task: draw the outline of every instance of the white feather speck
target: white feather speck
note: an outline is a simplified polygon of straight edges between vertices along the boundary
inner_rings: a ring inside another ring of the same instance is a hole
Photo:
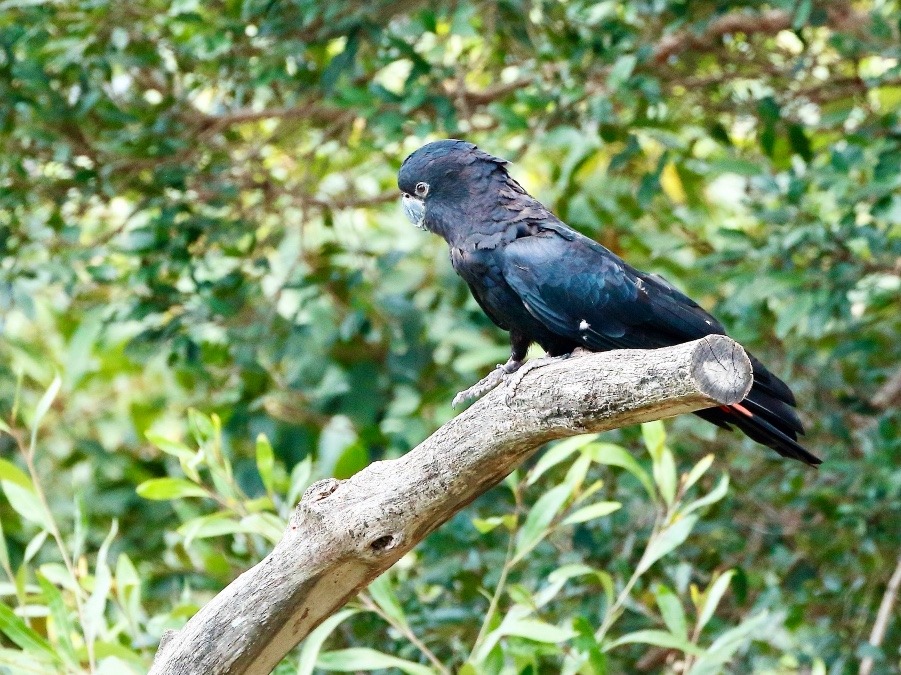
[[[584,331],[589,329],[590,325],[587,321],[583,319],[580,323],[579,326],[579,330],[580,330]]]

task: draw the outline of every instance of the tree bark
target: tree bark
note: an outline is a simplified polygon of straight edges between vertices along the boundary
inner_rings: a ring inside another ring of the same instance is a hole
[[[297,507],[283,538],[263,561],[240,576],[197,613],[181,630],[165,635],[150,673],[175,675],[266,674],[315,627],[454,514],[495,485],[546,442],[563,437],[615,428],[742,400],[752,385],[752,367],[742,348],[728,337],[714,335],[694,342],[657,350],[625,350],[568,358],[531,370],[509,397],[504,384],[444,425],[417,447],[399,459],[375,462],[346,481],[327,479],[310,486]]]

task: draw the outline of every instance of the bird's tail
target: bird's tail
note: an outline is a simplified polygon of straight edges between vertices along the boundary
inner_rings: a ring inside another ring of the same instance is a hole
[[[723,428],[736,427],[752,439],[773,449],[782,456],[798,460],[812,466],[820,465],[822,461],[798,442],[798,436],[804,434],[804,428],[794,409],[795,399],[788,386],[765,368],[759,361],[749,354],[754,372],[754,385],[745,399],[739,404],[699,411],[695,414]]]

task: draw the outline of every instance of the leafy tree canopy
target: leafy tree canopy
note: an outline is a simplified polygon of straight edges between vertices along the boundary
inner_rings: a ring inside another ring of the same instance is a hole
[[[783,462],[749,442],[686,418],[671,423],[666,446],[659,425],[561,444],[441,530],[284,664],[285,672],[374,668],[470,668],[460,672],[627,672],[635,669],[716,672],[728,661],[736,672],[855,672],[862,658],[885,670],[898,665],[901,626],[890,624],[878,647],[867,643],[899,551],[899,335],[901,328],[901,8],[897,0],[729,2],[575,0],[422,2],[282,0],[140,2],[10,0],[0,3],[0,426],[0,520],[5,546],[0,547],[0,670],[146,669],[163,628],[180,626],[200,603],[267,552],[303,486],[320,477],[350,475],[372,460],[402,454],[452,415],[451,395],[506,356],[506,346],[448,265],[443,242],[410,227],[397,208],[396,172],[405,155],[429,139],[461,136],[515,162],[512,173],[564,220],[642,268],[661,273],[705,305],[796,389],[812,447],[827,462],[817,473]],[[710,452],[731,483],[692,467]]]

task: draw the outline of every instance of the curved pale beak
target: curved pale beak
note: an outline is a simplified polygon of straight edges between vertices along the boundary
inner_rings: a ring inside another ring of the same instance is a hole
[[[423,200],[417,198],[410,194],[404,193],[402,197],[402,206],[405,214],[413,225],[420,229],[424,229],[425,205]]]

